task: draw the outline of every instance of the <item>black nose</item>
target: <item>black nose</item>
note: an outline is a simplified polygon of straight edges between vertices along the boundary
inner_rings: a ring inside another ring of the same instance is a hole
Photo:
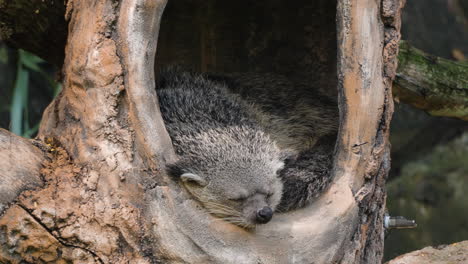
[[[270,221],[273,215],[273,212],[271,208],[266,206],[261,209],[257,211],[256,217],[256,221],[261,224],[264,224]]]

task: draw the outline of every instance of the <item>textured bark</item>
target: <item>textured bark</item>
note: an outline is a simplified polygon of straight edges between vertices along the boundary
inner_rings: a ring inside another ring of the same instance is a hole
[[[147,204],[145,188],[154,188],[163,177],[155,178],[164,162],[171,157],[170,139],[164,129],[158,109],[154,88],[153,63],[160,17],[166,1],[69,1],[67,7],[70,20],[70,25],[64,65],[64,87],[62,92],[45,111],[39,134],[39,139],[53,138],[53,147],[60,150],[43,171],[46,183],[43,189],[23,196],[18,204],[23,210],[13,207],[5,213],[6,219],[4,226],[13,227],[21,218],[28,223],[24,211],[28,213],[42,229],[34,231],[57,241],[61,248],[56,255],[54,261],[63,259],[86,263],[90,260],[99,263],[153,263],[158,259],[152,256],[157,250],[156,243],[151,244],[150,219],[146,219]],[[45,260],[33,252],[49,251],[49,243],[42,244],[40,239],[32,239],[28,229],[20,228],[15,231],[18,237],[25,237],[31,239],[16,241],[11,237],[2,256],[5,262],[15,262],[18,255],[37,263]]]
[[[1,261],[17,263],[22,258],[30,262],[53,261],[70,261],[90,263],[377,263],[381,261],[383,249],[383,229],[382,220],[385,204],[384,182],[389,168],[388,129],[392,112],[391,83],[395,75],[399,36],[401,1],[357,0],[340,0],[337,7],[326,1],[320,1],[312,23],[317,26],[323,21],[334,24],[333,16],[326,16],[337,9],[338,67],[334,67],[334,45],[327,45],[336,33],[322,29],[328,36],[309,47],[307,43],[294,44],[306,54],[320,44],[320,51],[301,61],[302,71],[283,64],[291,54],[279,55],[272,60],[259,49],[238,51],[247,59],[263,58],[259,67],[286,74],[293,71],[292,80],[313,79],[313,85],[334,88],[337,69],[341,121],[334,171],[334,183],[317,201],[304,209],[277,215],[270,223],[250,232],[215,219],[209,215],[177,184],[168,179],[164,173],[164,164],[176,159],[161,118],[154,89],[153,67],[159,23],[166,1],[144,0],[102,1],[83,0],[68,2],[69,32],[64,65],[64,89],[46,110],[39,132],[39,139],[49,140],[54,155],[42,168],[45,184],[43,189],[23,192],[17,203],[6,211],[0,222],[6,243],[1,246]],[[201,70],[233,70],[242,63],[220,64],[230,58],[217,59],[216,45],[237,47],[235,35],[222,43],[215,30],[206,22],[202,28]],[[251,38],[252,47],[269,47],[290,39],[290,34],[279,34],[270,38]],[[214,14],[220,7],[210,2],[204,2]],[[173,59],[166,53],[161,53],[167,62]],[[324,51],[323,60],[313,60]],[[280,1],[274,1],[275,8],[282,7]],[[314,74],[314,78],[307,77],[307,73]],[[269,31],[267,26],[259,32]]]
[[[389,148],[388,137],[390,120],[393,112],[393,105],[391,93],[391,85],[396,71],[398,47],[401,23],[400,14],[404,1],[340,1],[338,7],[338,24],[339,79],[341,126],[337,146],[336,164],[335,169],[348,179],[354,200],[358,208],[357,221],[351,239],[344,247],[342,263],[380,263],[383,253],[383,218],[386,194],[384,184],[389,168]],[[380,16],[369,15],[380,13]]]
[[[450,245],[443,245],[435,247],[426,247],[420,250],[419,250],[405,254],[385,263],[387,264],[418,264],[422,263],[429,264],[445,264],[460,263],[460,264],[468,262],[468,241],[463,241],[458,243],[454,243]]]
[[[468,63],[452,61],[427,54],[415,48],[405,42],[400,45],[399,64],[393,90],[393,94],[397,100],[423,110],[434,116],[440,116],[455,117],[464,120],[468,120],[468,78]]]

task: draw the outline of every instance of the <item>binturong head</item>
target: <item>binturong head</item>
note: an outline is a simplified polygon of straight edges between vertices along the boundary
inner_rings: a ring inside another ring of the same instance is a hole
[[[231,127],[227,129],[213,129],[201,133],[195,136],[177,139],[179,145],[190,146],[189,150],[185,149],[184,152],[179,152],[180,160],[176,163],[169,166],[169,174],[177,179],[187,190],[192,195],[214,216],[247,229],[252,228],[259,224],[267,224],[272,218],[275,210],[281,199],[283,186],[277,172],[283,168],[282,154],[273,141],[261,131],[253,131],[249,128],[239,127]]]

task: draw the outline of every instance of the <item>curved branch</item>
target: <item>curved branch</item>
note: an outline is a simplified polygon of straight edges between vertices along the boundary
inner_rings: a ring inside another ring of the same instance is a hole
[[[18,196],[22,192],[26,190],[42,186],[43,182],[40,176],[40,170],[45,159],[44,153],[32,144],[30,140],[25,139],[15,135],[5,130],[0,128],[0,215]]]
[[[397,75],[393,87],[393,93],[396,100],[408,104],[425,111],[434,116],[442,116],[453,117],[468,121],[468,63],[460,62],[456,62],[427,54],[411,46],[406,42],[402,41],[400,45],[400,52],[398,56],[398,63]]]
[[[121,40],[118,44],[118,53],[126,67],[125,79],[127,90],[130,114],[134,122],[133,126],[135,130],[137,143],[137,147],[143,148],[141,153],[145,153],[148,165],[154,168],[162,168],[166,162],[174,161],[175,156],[169,136],[165,128],[160,112],[155,90],[154,73],[154,63],[160,23],[163,11],[168,0],[129,0],[122,3],[120,18],[118,24],[118,33]],[[162,162],[164,164],[157,164],[156,161]]]

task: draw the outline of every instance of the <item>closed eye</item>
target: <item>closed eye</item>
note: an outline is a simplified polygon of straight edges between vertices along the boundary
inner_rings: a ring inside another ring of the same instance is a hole
[[[246,200],[246,198],[244,197],[239,197],[237,198],[231,198],[228,200],[232,201],[237,202],[242,202]]]
[[[265,196],[266,198],[270,198],[273,194],[272,192],[264,190],[258,190],[257,193],[258,193]]]

